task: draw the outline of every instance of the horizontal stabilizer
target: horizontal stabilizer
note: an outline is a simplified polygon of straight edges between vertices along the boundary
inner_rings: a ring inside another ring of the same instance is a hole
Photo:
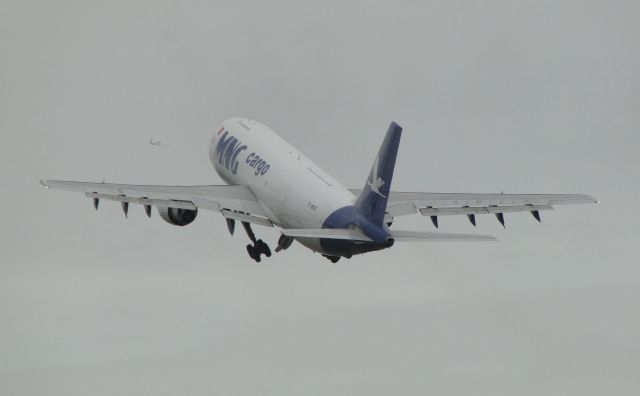
[[[292,237],[309,238],[320,238],[337,239],[357,241],[366,241],[371,243],[372,239],[366,236],[362,231],[355,229],[337,229],[325,228],[323,229],[281,229],[282,234]]]
[[[280,230],[284,235],[297,238],[317,238],[340,239],[346,239],[352,241],[359,241],[370,242],[374,241],[359,230],[353,230],[345,228],[313,228],[309,229],[299,228],[297,229],[284,229]]]
[[[394,230],[392,232],[392,236],[396,242],[415,241],[498,241],[495,237],[489,235],[473,234],[463,234],[449,233],[431,232],[409,231],[404,231]]]
[[[396,241],[493,241],[497,240],[494,236],[474,234],[459,234],[434,232],[406,231],[392,230],[391,237]],[[321,238],[336,239],[358,241],[373,241],[358,229],[326,229],[282,229],[281,232],[285,235],[292,237]]]

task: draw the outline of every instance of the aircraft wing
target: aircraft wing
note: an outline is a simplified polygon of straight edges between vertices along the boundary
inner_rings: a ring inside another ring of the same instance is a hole
[[[220,212],[227,218],[268,226],[273,226],[260,204],[251,190],[245,186],[233,185],[174,186],[150,185],[137,185],[70,181],[42,180],[41,184],[46,188],[65,190],[85,193],[87,197],[92,198],[97,209],[99,200],[110,200],[122,202],[125,209],[125,203],[142,204],[149,215],[152,206],[161,207],[170,207],[194,210],[199,209],[211,210]]]
[[[554,205],[569,204],[599,203],[594,197],[582,194],[510,194],[452,193],[406,192],[399,192],[391,191],[387,207],[387,220],[400,216],[419,213],[425,216],[430,216],[437,227],[437,216],[446,215],[467,215],[470,221],[475,225],[475,214],[495,214],[504,225],[503,213],[516,212],[531,212],[536,219],[540,219],[539,210],[552,210]],[[358,195],[361,190],[351,190],[354,195]]]

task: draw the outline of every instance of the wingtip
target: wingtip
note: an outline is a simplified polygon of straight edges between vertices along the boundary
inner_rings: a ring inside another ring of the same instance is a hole
[[[583,195],[584,198],[588,201],[595,204],[599,204],[601,202],[598,199],[591,195]]]
[[[500,240],[496,237],[492,235],[482,234],[468,234],[473,240],[480,241],[488,241],[495,242],[493,241],[498,241]]]
[[[471,234],[469,234],[474,236],[469,240],[473,241],[488,242],[495,242],[500,241],[496,237],[491,235],[477,234]]]

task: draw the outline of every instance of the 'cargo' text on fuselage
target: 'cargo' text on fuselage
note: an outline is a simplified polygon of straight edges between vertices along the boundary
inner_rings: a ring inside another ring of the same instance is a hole
[[[224,133],[219,137],[215,151],[215,161],[236,176],[239,164],[238,157],[242,151],[247,150],[247,146],[242,144],[236,137],[230,135],[228,131],[224,131]],[[255,170],[254,173],[256,176],[265,174],[270,169],[270,164],[253,151],[247,156],[245,163]]]

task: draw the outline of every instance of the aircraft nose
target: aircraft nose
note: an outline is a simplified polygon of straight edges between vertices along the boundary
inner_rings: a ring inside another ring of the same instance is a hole
[[[220,136],[224,133],[225,129],[226,128],[222,125],[220,125],[216,131],[214,133],[212,137],[211,142],[212,147],[215,147]]]

